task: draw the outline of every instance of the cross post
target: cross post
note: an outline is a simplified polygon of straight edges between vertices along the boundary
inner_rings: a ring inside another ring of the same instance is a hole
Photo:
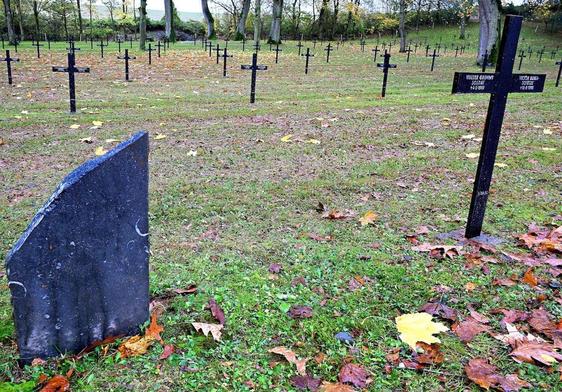
[[[40,56],[40,47],[45,46],[42,44],[40,44],[38,39],[33,41],[33,46],[37,47],[36,48],[37,57],[39,60]]]
[[[362,38],[360,42],[361,47],[361,51],[364,52],[365,45],[366,43],[364,39]]]
[[[440,55],[436,53],[436,49],[434,49],[433,54],[430,56],[427,57],[432,57],[431,70],[431,72],[433,72],[435,63],[435,59],[436,57],[440,57]]]
[[[404,51],[407,52],[407,63],[409,63],[410,55],[411,51],[412,53],[411,46],[409,45],[407,50]]]
[[[389,53],[385,51],[384,58],[384,62],[382,63],[378,63],[377,66],[378,68],[382,68],[383,72],[383,81],[382,88],[381,97],[384,98],[386,94],[386,90],[388,77],[388,70],[391,68],[397,68],[396,64],[390,64],[390,60],[391,56],[390,53]]]
[[[534,74],[513,74],[512,70],[514,65],[522,22],[522,16],[507,15],[505,19],[497,63],[495,73],[467,73],[457,72],[454,77],[452,93],[491,93],[479,157],[478,166],[475,179],[465,233],[466,238],[478,237],[481,233],[485,212],[499,140],[509,93],[537,93],[543,91],[546,75]]]
[[[299,39],[299,43],[296,45],[298,48],[298,56],[301,56],[301,50],[303,46],[304,46],[300,40]]]
[[[257,71],[260,70],[267,70],[267,66],[263,65],[258,65],[257,62],[257,53],[253,53],[252,58],[252,64],[250,65],[241,65],[241,69],[244,70],[252,70],[251,79],[250,102],[251,103],[255,103],[256,81]]]
[[[329,63],[329,60],[331,51],[333,51],[333,47],[332,47],[331,43],[329,43],[324,50],[326,51],[326,63]]]
[[[152,52],[156,50],[152,48],[151,43],[148,44],[148,50],[147,48],[148,54],[149,65],[153,64],[152,63]]]
[[[220,48],[218,42],[215,49],[213,49],[216,53],[216,64],[219,64],[220,54],[221,49]]]
[[[19,62],[19,58],[11,58],[10,54],[10,50],[6,50],[6,57],[4,58],[0,58],[0,61],[5,61],[7,65],[8,84],[11,85],[13,84],[11,63],[14,62]]]
[[[279,48],[279,43],[277,43],[275,49],[271,49],[271,50],[276,52],[275,57],[275,61],[276,65],[278,63],[279,53],[280,52],[283,50]]]
[[[213,45],[211,41],[209,41],[205,43],[205,47],[206,51],[208,48],[209,57],[212,57],[212,47]]]
[[[378,52],[382,50],[378,49],[378,45],[374,48],[376,49],[372,49],[372,52],[374,52],[374,57],[373,62],[375,62],[376,63]]]
[[[228,55],[226,46],[224,49],[223,47],[223,56],[222,54],[223,60],[223,77],[226,77],[227,75],[227,58],[232,57],[233,57],[232,55]]]
[[[118,41],[116,41],[118,45],[118,52],[121,53],[121,44],[125,41],[120,40],[122,39],[120,38],[118,39],[116,40]]]
[[[308,74],[309,64],[309,58],[314,56],[315,55],[310,53],[310,48],[307,48],[307,50],[306,54],[302,54],[301,56],[306,57],[305,66],[305,74]]]
[[[560,81],[562,70],[562,60],[558,62],[556,62],[556,65],[559,65],[559,69],[558,70],[556,82],[555,86],[558,87],[559,87]]]
[[[129,81],[129,60],[136,59],[136,57],[134,56],[129,56],[129,54],[128,49],[125,49],[125,53],[124,56],[119,56],[116,58],[120,59],[125,60],[125,80],[128,81]]]
[[[157,53],[159,59],[161,56],[161,49],[164,45],[162,44],[160,40],[159,39],[156,45],[155,45],[157,48]]]
[[[521,50],[519,56],[518,56],[520,59],[519,63],[518,70],[522,70],[521,69],[523,58],[528,57],[525,54],[524,50]]]
[[[108,45],[109,44],[104,44],[103,39],[102,41],[101,39],[100,44],[96,45],[100,47],[101,58],[103,59],[104,57],[104,47],[107,47]]]
[[[90,67],[75,67],[75,56],[74,52],[68,52],[67,57],[68,61],[68,65],[66,67],[62,66],[53,66],[52,69],[53,72],[64,72],[68,73],[69,79],[69,91],[70,113],[76,113],[76,104],[75,81],[75,73],[90,73]]]
[[[253,44],[254,52],[256,53],[260,51],[261,49],[260,41],[255,41],[254,46]]]

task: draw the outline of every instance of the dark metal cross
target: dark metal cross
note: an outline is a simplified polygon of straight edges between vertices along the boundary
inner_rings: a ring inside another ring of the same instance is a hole
[[[374,52],[374,57],[373,62],[376,62],[379,50],[380,51],[382,50],[378,49],[378,45],[374,48],[376,49],[372,49],[372,52]]]
[[[542,60],[542,56],[543,56],[545,50],[544,47],[538,52],[539,56],[539,60],[538,63],[540,64]]]
[[[529,46],[527,51],[529,55],[529,59],[533,58],[532,57],[532,55],[533,51],[531,47]]]
[[[431,70],[431,72],[433,72],[435,63],[435,59],[436,57],[440,57],[440,55],[436,53],[436,49],[434,49],[433,54],[430,56],[427,57],[432,57]]]
[[[109,44],[104,44],[103,39],[102,41],[101,39],[100,44],[96,45],[100,47],[101,58],[103,59],[104,57],[104,47],[107,47],[108,45]]]
[[[557,64],[555,65],[559,65],[558,70],[558,76],[556,78],[556,87],[560,86],[560,75],[562,72],[562,60],[559,61],[555,63]]]
[[[386,94],[386,90],[388,77],[388,70],[391,68],[395,68],[398,66],[395,64],[390,64],[390,60],[391,56],[390,53],[389,53],[385,51],[384,58],[384,62],[382,63],[378,63],[377,66],[378,68],[382,68],[383,72],[383,80],[381,96],[382,97],[384,98]]]
[[[410,55],[411,51],[412,53],[411,46],[409,45],[407,50],[404,51],[407,53],[407,63],[409,63]]]
[[[307,48],[306,54],[302,54],[301,56],[306,57],[305,66],[305,74],[308,74],[309,64],[309,58],[314,56],[315,55],[310,53],[310,48]]]
[[[261,50],[261,46],[259,41],[256,41],[253,46],[254,50],[255,53],[259,52]]]
[[[475,180],[465,234],[467,238],[477,237],[481,234],[483,222],[501,130],[503,122],[507,100],[509,93],[537,93],[543,91],[546,75],[534,74],[513,74],[513,69],[522,22],[522,16],[506,15],[495,73],[455,73],[453,84],[452,93],[487,93],[491,94],[479,157],[478,167]]]
[[[206,51],[208,48],[209,57],[212,57],[212,47],[213,45],[211,41],[209,41],[205,43],[205,47]],[[160,53],[160,52],[161,51],[157,52]]]
[[[549,53],[551,54],[551,58],[549,59],[553,60],[555,57],[557,53],[557,51],[555,50],[553,50]]]
[[[36,47],[37,58],[40,58],[40,47],[44,46],[44,45],[39,43],[39,40],[34,40],[33,45],[34,46]]]
[[[11,85],[13,84],[12,75],[11,63],[14,62],[19,62],[19,58],[11,58],[10,55],[10,50],[6,50],[6,57],[4,58],[0,58],[0,61],[5,61],[7,65],[8,84]]]
[[[279,48],[279,43],[277,43],[275,49],[271,49],[271,51],[275,51],[276,52],[275,57],[275,61],[276,65],[278,63],[279,53],[280,52],[283,50]]]
[[[298,56],[301,56],[301,50],[303,46],[304,46],[300,40],[299,39],[299,43],[296,45],[298,48]]]
[[[133,47],[133,37],[131,36],[129,38],[130,46],[131,50]]]
[[[332,47],[331,43],[329,43],[324,50],[326,51],[326,63],[329,63],[329,60],[331,51],[333,51],[333,47]]]
[[[417,41],[414,46],[414,53],[417,54],[417,49],[419,45]]]
[[[76,51],[80,51],[80,48],[77,48],[74,41],[69,41],[69,47],[66,48],[67,51],[73,53],[74,55]]]
[[[364,50],[366,43],[364,39],[361,39],[360,43],[361,47],[361,51],[364,52]]]
[[[156,50],[152,48],[151,43],[148,44],[148,50],[147,48],[148,54],[149,65],[153,64],[152,63],[152,52]]]
[[[388,52],[390,55],[392,47],[393,43],[391,42],[389,42],[389,48]]]
[[[124,56],[119,56],[116,58],[120,59],[125,60],[125,80],[128,81],[129,81],[129,60],[132,60],[137,58],[134,56],[129,56],[129,54],[128,49],[125,49],[125,53]]]
[[[521,69],[523,58],[528,57],[525,54],[524,50],[521,50],[519,56],[518,56],[520,59],[518,67],[518,70],[522,70]]]
[[[429,53],[430,46],[428,45],[430,44],[428,44],[425,49],[426,50],[425,52],[425,56],[428,57]]]
[[[118,45],[118,50],[120,54],[121,52],[121,44],[125,41],[123,41],[119,38],[116,42]]]
[[[459,49],[458,44],[455,50],[455,59],[458,55]]]
[[[160,40],[158,40],[157,44],[154,45],[157,47],[157,53],[159,59],[161,56],[161,48],[165,46],[165,45],[162,44]],[[209,56],[211,56],[210,51],[209,52]],[[210,47],[209,48],[210,50]]]
[[[267,66],[263,65],[258,65],[257,62],[257,53],[253,53],[252,58],[252,64],[250,65],[241,65],[241,69],[244,70],[252,70],[251,79],[250,102],[251,103],[255,103],[256,81],[257,71],[260,70],[267,70]]]
[[[75,73],[90,73],[90,67],[75,67],[75,56],[74,52],[69,52],[67,55],[68,61],[68,65],[65,67],[53,66],[52,69],[53,72],[64,72],[68,73],[69,77],[69,89],[70,113],[76,113],[76,104],[75,81]]]
[[[216,53],[216,64],[219,64],[220,54],[221,49],[220,48],[218,43],[217,42],[215,49],[213,49]]]
[[[223,77],[226,77],[227,75],[227,58],[232,57],[233,57],[232,55],[228,55],[226,46],[224,49],[223,47],[223,53],[221,57],[223,58]]]
[[[206,47],[207,39],[205,36],[201,41],[201,45],[202,49],[206,50]]]
[[[242,51],[245,51],[246,38],[244,37],[242,40]]]

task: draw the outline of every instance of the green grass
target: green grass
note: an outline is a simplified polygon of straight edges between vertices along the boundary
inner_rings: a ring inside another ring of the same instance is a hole
[[[429,73],[430,62],[419,49],[409,62],[394,49],[386,99],[378,99],[382,75],[369,53],[377,40],[369,40],[364,54],[357,42],[347,43],[331,54],[331,63],[326,65],[319,42],[307,77],[294,42],[285,42],[278,66],[265,44],[258,60],[271,68],[258,74],[256,105],[248,105],[249,73],[238,68],[250,62],[250,51],[240,52],[235,42],[228,78],[222,78],[222,69],[197,46],[179,43],[149,67],[146,55],[133,50],[130,84],[123,83],[123,63],[115,58],[117,45],[108,48],[104,62],[85,43],[77,57],[78,66],[92,66],[91,75],[77,75],[79,116],[68,115],[65,75],[50,73],[50,65],[64,65],[64,44],[58,43],[38,61],[28,41],[19,47],[21,63],[14,66],[15,87],[0,83],[0,136],[6,143],[0,147],[0,254],[5,255],[61,178],[70,170],[93,156],[96,146],[112,147],[104,139],[123,139],[140,129],[166,134],[167,139],[150,141],[151,291],[153,295],[194,283],[201,289],[199,295],[176,298],[161,319],[164,340],[178,349],[166,362],[157,360],[163,350],[155,345],[145,356],[124,360],[94,352],[79,361],[63,359],[43,367],[18,369],[8,288],[4,279],[0,293],[0,382],[36,381],[42,372],[50,375],[76,368],[72,381],[73,390],[206,390],[250,390],[247,381],[253,381],[256,390],[293,390],[289,379],[296,374],[294,367],[267,353],[268,348],[283,345],[294,349],[300,359],[326,353],[324,363],[308,362],[309,373],[333,382],[348,354],[372,374],[371,390],[477,390],[464,376],[463,367],[471,356],[490,358],[504,373],[515,372],[538,388],[560,390],[559,375],[536,366],[514,363],[504,346],[485,334],[466,346],[450,333],[442,334],[446,363],[423,372],[394,369],[387,375],[385,355],[395,346],[407,351],[394,326],[394,316],[414,311],[437,294],[431,289],[440,283],[453,289],[442,298],[465,315],[469,303],[481,304],[483,314],[497,307],[524,309],[538,294],[522,284],[510,288],[492,285],[493,278],[522,274],[525,266],[506,264],[491,265],[487,275],[476,269],[466,269],[462,258],[438,261],[413,251],[405,236],[419,225],[431,226],[427,241],[438,242],[434,235],[462,227],[467,211],[476,163],[464,155],[479,150],[479,142],[460,138],[468,133],[480,138],[489,97],[485,95],[450,95],[453,71],[478,71],[473,58],[478,26],[470,26],[471,49],[456,59],[450,49],[437,60],[435,72]],[[560,136],[561,90],[554,87],[556,68],[548,53],[562,36],[537,34],[531,26],[525,26],[522,46],[548,47],[543,61],[525,59],[522,72],[547,73],[547,83],[543,94],[511,94],[497,159],[508,167],[496,168],[484,230],[507,239],[504,248],[513,249],[513,234],[523,233],[530,222],[549,223],[560,213]],[[228,317],[221,344],[197,334],[190,326],[193,321],[213,321],[204,305],[214,296]],[[374,227],[363,228],[355,221],[323,220],[314,209],[319,201],[332,208],[378,212],[380,219]],[[455,32],[452,28],[411,34],[414,39],[451,44]],[[312,305],[314,317],[301,321],[290,319],[284,312],[289,305]],[[357,339],[353,350],[333,338],[339,331],[353,331]],[[369,277],[372,281],[357,291],[348,290],[348,281],[356,275]],[[548,310],[562,318],[562,311],[552,298],[555,293],[546,287]],[[335,237],[323,244],[300,236],[307,231]],[[270,279],[268,265],[279,262],[285,268],[277,280]],[[467,294],[464,284],[475,282],[478,288]],[[280,138],[290,133],[297,142],[283,143]],[[306,285],[291,285],[296,277],[304,277]],[[104,123],[99,129],[89,129],[95,119]],[[537,269],[536,273],[548,278],[547,270]],[[92,145],[78,141],[92,136]],[[319,145],[303,142],[310,139],[321,140]],[[499,317],[491,316],[497,330]],[[212,229],[216,236],[201,236]],[[379,249],[368,246],[377,241]]]

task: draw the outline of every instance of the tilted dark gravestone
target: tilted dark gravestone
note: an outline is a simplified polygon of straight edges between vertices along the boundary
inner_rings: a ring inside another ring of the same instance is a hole
[[[269,68],[264,65],[257,65],[257,53],[253,53],[252,58],[252,65],[241,65],[242,70],[252,70],[251,78],[250,101],[250,103],[254,103],[255,101],[256,84],[257,70],[266,70]]]
[[[13,84],[11,63],[14,62],[19,62],[19,58],[12,58],[10,55],[10,50],[6,50],[6,57],[4,58],[0,58],[0,61],[5,61],[7,65],[7,70],[8,84],[11,85]]]
[[[309,58],[314,56],[315,55],[310,53],[310,48],[307,48],[306,54],[304,54],[300,55],[306,58],[305,65],[305,74],[308,74],[309,64]]]
[[[383,70],[383,80],[381,96],[382,97],[384,98],[386,94],[386,90],[388,77],[388,70],[391,68],[397,68],[396,64],[390,64],[390,60],[391,56],[390,53],[389,53],[385,51],[384,58],[384,62],[382,63],[378,63],[376,67],[384,69]]]
[[[228,54],[227,51],[228,50],[226,46],[224,49],[223,47],[223,55],[221,56],[223,59],[223,77],[226,77],[227,75],[227,58],[232,57],[234,56]]]
[[[141,131],[103,156],[84,163],[65,178],[48,201],[37,213],[24,233],[7,256],[6,267],[14,312],[14,318],[21,363],[27,364],[35,358],[47,358],[80,351],[94,342],[113,336],[137,334],[139,325],[147,321],[149,314],[149,293],[148,188],[148,133]]]
[[[559,67],[557,75],[556,83],[555,86],[558,87],[559,87],[560,80],[562,71],[562,60],[556,63]]]
[[[136,57],[134,56],[129,56],[129,49],[125,49],[125,53],[124,56],[117,56],[118,60],[119,59],[125,60],[125,80],[128,81],[129,81],[129,60],[136,59]]]
[[[512,70],[517,52],[517,45],[521,29],[522,17],[518,16],[507,15],[505,20],[499,53],[495,73],[455,73],[452,93],[491,93],[480,152],[478,166],[472,196],[469,215],[464,237],[471,238],[479,236],[481,232],[489,191],[507,100],[509,93],[537,93],[543,91],[546,75],[532,74],[513,74]]]
[[[68,58],[68,63],[67,67],[57,66],[53,66],[52,69],[53,72],[64,72],[68,73],[69,77],[69,93],[70,113],[76,113],[76,106],[75,83],[75,73],[89,73],[91,68],[85,67],[75,67],[75,56],[74,52],[68,52],[67,56]]]

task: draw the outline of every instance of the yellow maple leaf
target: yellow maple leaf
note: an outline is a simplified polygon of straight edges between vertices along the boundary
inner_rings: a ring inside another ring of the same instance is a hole
[[[444,324],[433,322],[430,314],[421,312],[423,313],[404,314],[395,318],[397,328],[400,333],[400,339],[405,342],[414,350],[416,350],[416,342],[423,342],[429,344],[436,343],[440,343],[439,339],[432,335],[438,333],[447,331],[449,329]]]
[[[103,125],[103,122],[99,121],[93,121],[92,123],[93,125],[98,127]]]
[[[288,135],[283,136],[280,140],[283,142],[287,143],[288,142],[293,141],[291,140],[293,136],[292,134],[288,134]]]
[[[320,144],[321,142],[319,140],[315,139],[309,139],[305,142],[307,143],[314,144]]]
[[[359,219],[360,224],[361,222],[361,226],[366,226],[372,224],[377,220],[378,216],[376,213],[370,210],[369,210],[360,218]]]
[[[474,159],[479,157],[479,153],[469,153],[465,155],[466,157],[470,159]]]
[[[95,155],[97,156],[101,156],[107,153],[107,149],[106,151],[102,146],[100,146],[95,149]]]
[[[73,124],[68,128],[72,129],[76,129],[80,128],[80,125],[78,124]]]
[[[154,140],[161,140],[167,138],[167,136],[163,134],[157,133],[155,137],[154,136]]]

